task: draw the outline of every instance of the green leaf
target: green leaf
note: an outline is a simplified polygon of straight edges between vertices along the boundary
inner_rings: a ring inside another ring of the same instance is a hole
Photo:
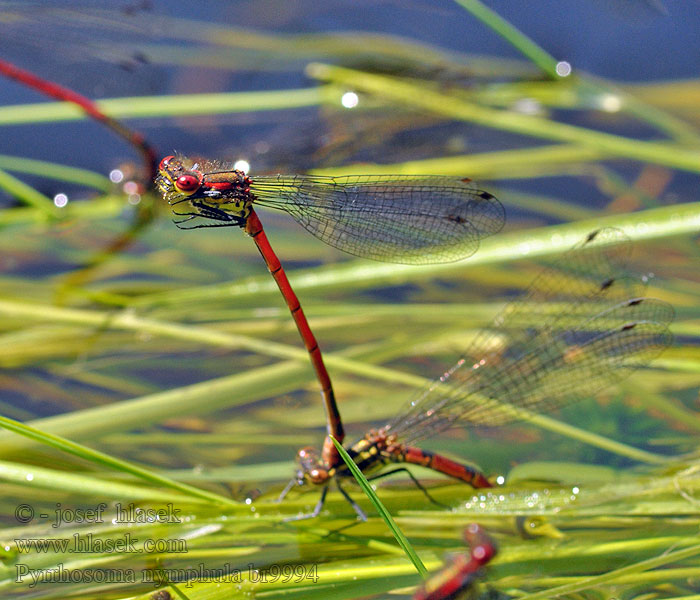
[[[401,547],[423,578],[427,576],[427,570],[410,543],[398,526],[388,511],[381,502],[369,482],[347,452],[342,446],[333,436],[329,436],[341,456],[360,486],[373,504]]]

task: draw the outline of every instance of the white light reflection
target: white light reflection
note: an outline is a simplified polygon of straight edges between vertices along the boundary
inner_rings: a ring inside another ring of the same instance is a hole
[[[557,74],[561,77],[566,77],[570,75],[572,71],[571,64],[565,61],[561,61],[557,63],[555,69]]]
[[[351,109],[356,107],[359,103],[359,99],[358,95],[354,92],[346,92],[341,99],[341,104],[346,108]]]
[[[527,98],[521,98],[516,101],[515,102],[512,107],[515,112],[528,115],[538,115],[544,112],[541,104],[537,99]]]
[[[622,101],[620,97],[616,95],[612,94],[606,94],[601,98],[600,103],[601,108],[606,112],[614,113],[620,111],[622,107]]]
[[[234,169],[237,170],[242,171],[247,174],[248,173],[250,169],[250,165],[248,161],[241,159],[234,163]]]
[[[116,183],[120,183],[124,178],[124,172],[119,169],[113,169],[109,174],[109,178],[111,182]]]
[[[68,203],[68,198],[66,194],[62,193],[59,193],[54,196],[53,201],[55,206],[59,208],[61,208],[65,207]]]

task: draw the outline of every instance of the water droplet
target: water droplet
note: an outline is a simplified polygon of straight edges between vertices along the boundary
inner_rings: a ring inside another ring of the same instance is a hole
[[[557,63],[555,69],[557,74],[561,77],[566,77],[570,75],[572,71],[571,64],[566,61],[561,61]]]

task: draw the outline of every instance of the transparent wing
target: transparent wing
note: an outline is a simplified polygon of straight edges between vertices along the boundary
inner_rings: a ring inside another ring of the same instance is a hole
[[[499,201],[489,193],[478,189],[469,181],[436,176],[386,176],[317,177],[311,176],[283,176],[254,178],[250,188],[257,204],[286,211],[301,225],[315,236],[330,245],[354,255],[381,261],[411,264],[421,264],[456,261],[472,255],[478,247],[480,240],[501,230],[505,221],[505,212]]]
[[[668,304],[643,297],[645,282],[625,272],[629,246],[623,233],[606,228],[588,237],[584,242],[567,253],[537,278],[523,298],[509,304],[495,320],[492,327],[479,336],[470,350],[447,372],[431,385],[387,426],[387,430],[397,434],[404,443],[411,443],[445,430],[457,422],[493,426],[525,418],[533,412],[547,412],[589,395],[625,377],[658,354],[672,342],[668,327],[674,312]]]

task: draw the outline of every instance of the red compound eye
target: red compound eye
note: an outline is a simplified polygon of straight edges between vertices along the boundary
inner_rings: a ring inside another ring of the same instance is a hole
[[[160,161],[159,166],[159,171],[163,171],[164,170],[168,167],[170,160],[174,158],[173,154],[165,157]]]
[[[186,192],[193,192],[199,188],[200,184],[200,178],[192,174],[186,174],[179,176],[175,182],[176,187],[179,191]]]

